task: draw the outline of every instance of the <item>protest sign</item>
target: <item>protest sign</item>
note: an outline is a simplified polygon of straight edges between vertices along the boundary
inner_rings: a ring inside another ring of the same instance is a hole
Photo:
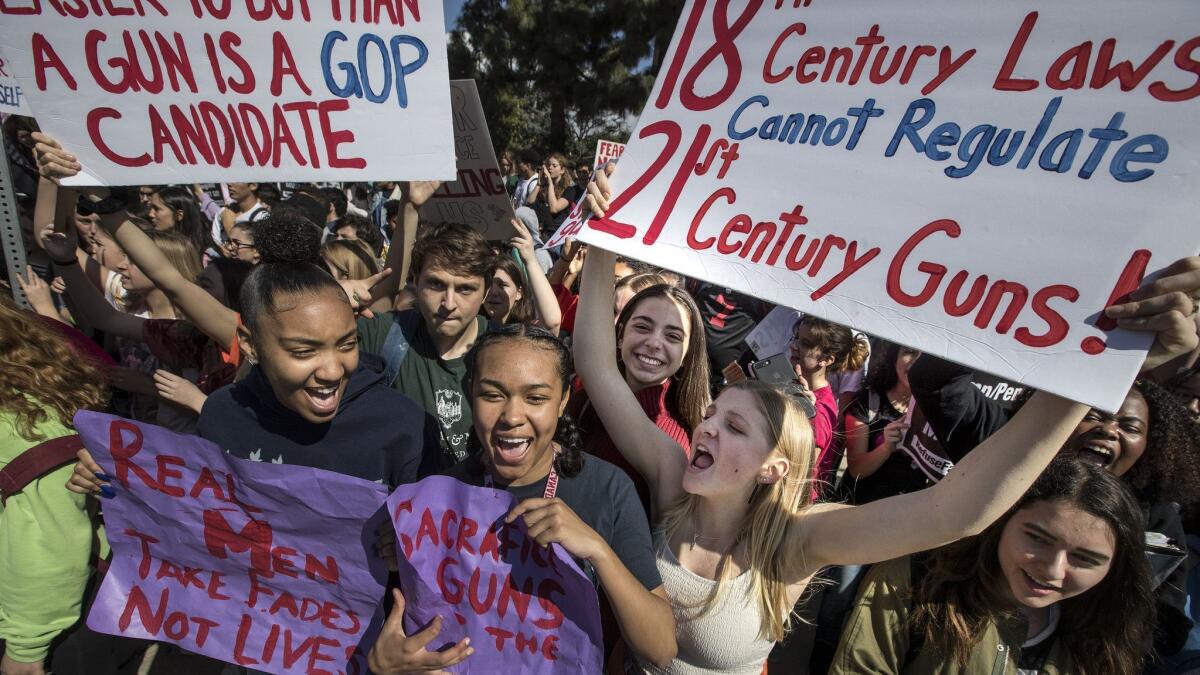
[[[42,129],[79,157],[84,171],[69,184],[151,184],[229,181],[392,180],[450,178],[454,175],[443,4],[428,0],[389,0],[385,2],[277,0],[105,3],[10,0],[0,3],[0,12],[7,37],[4,50],[34,109],[54,112],[38,118]]]
[[[602,671],[602,638],[596,589],[558,543],[545,549],[528,537],[522,520],[506,525],[503,518],[515,505],[515,498],[505,491],[470,486],[452,478],[437,476],[397,488],[387,500],[396,533],[400,580],[406,603],[405,632],[410,635],[423,628],[437,616],[443,617],[443,628],[431,650],[469,637],[476,653],[449,671],[459,673],[598,673]]]
[[[606,140],[598,140],[593,164],[593,168],[600,168],[610,161],[619,158],[626,148],[625,144]]]
[[[117,496],[104,502],[105,530],[114,553],[86,623],[98,632],[174,643],[189,651],[268,673],[366,673],[365,656],[383,620],[381,602],[385,591],[386,563],[373,553],[378,525],[385,520],[386,488],[371,482],[323,470],[231,458],[209,441],[108,415],[81,411],[74,422],[88,450],[111,478]]]
[[[1196,51],[1200,4],[1183,0],[1156,2],[1153,9],[1116,0],[1009,3],[939,0],[921,3],[812,1],[727,3],[690,0],[637,129],[613,177],[618,194],[608,215],[580,232],[579,239],[811,313],[1014,380],[1108,409],[1119,407],[1151,337],[1122,331],[1100,317],[1103,308],[1176,259],[1200,250],[1194,203],[1200,192],[1200,136],[1195,130],[1200,92]]]
[[[0,113],[34,116],[21,89],[20,84],[12,71],[12,66],[7,58],[0,51]]]
[[[584,227],[585,222],[591,214],[586,203],[587,192],[585,191],[580,196],[579,200],[571,207],[567,217],[551,237],[545,243],[544,248],[552,248],[562,245],[569,238],[577,237]]]
[[[420,210],[421,219],[430,223],[457,222],[468,224],[482,233],[487,240],[507,239],[515,235],[511,223],[514,213],[497,161],[476,85],[474,80],[455,80],[450,83],[455,147],[457,162],[457,179],[443,184]]]

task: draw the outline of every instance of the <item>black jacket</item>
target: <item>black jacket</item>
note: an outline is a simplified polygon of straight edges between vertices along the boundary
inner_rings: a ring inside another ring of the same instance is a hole
[[[319,468],[381,483],[391,487],[416,480],[435,470],[439,448],[437,429],[428,423],[424,411],[412,400],[383,383],[381,358],[362,353],[358,370],[352,373],[336,414],[329,423],[312,424],[281,404],[276,398],[259,367],[255,366],[244,380],[216,391],[205,401],[198,423],[198,435],[217,444],[231,455],[245,459]]]

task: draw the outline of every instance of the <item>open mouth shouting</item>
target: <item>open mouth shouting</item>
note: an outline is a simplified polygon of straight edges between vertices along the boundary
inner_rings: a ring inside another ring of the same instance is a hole
[[[304,391],[313,412],[320,416],[326,416],[334,414],[336,411],[340,400],[339,385],[332,385],[320,387],[305,387]]]
[[[525,457],[532,446],[533,438],[526,436],[507,436],[493,435],[493,446],[496,450],[496,459],[507,464],[519,464]]]
[[[1115,463],[1118,456],[1116,448],[1109,444],[1103,444],[1095,442],[1089,442],[1078,446],[1077,453],[1080,459],[1084,461],[1094,463],[1103,467],[1108,467]]]
[[[713,464],[715,459],[705,446],[697,445],[692,448],[691,460],[689,464],[689,470],[702,471],[709,469]]]

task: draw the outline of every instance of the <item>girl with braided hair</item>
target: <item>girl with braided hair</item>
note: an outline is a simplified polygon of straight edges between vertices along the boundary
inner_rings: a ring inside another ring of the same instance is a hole
[[[475,366],[470,383],[478,452],[446,473],[470,485],[496,487],[512,493],[520,503],[507,515],[510,522],[523,518],[530,537],[544,546],[559,542],[579,563],[607,600],[628,650],[642,660],[665,665],[675,656],[674,620],[655,563],[648,524],[629,477],[614,465],[581,452],[579,432],[565,413],[573,370],[569,350],[547,330],[516,323],[481,337],[474,349]],[[370,654],[371,670],[382,675],[445,668],[468,658],[471,650],[465,641],[439,653],[424,649],[440,628],[440,618],[424,633],[405,636],[398,621],[390,621]],[[403,612],[404,602],[400,595],[392,612]]]

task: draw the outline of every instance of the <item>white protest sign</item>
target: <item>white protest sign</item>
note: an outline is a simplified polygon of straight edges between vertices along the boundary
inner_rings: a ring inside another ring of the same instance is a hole
[[[391,180],[452,178],[454,169],[444,25],[440,0],[357,2],[301,0],[78,2],[9,0],[0,4],[6,38],[5,53],[44,130],[78,156],[85,170],[71,184],[149,184],[231,181]]]
[[[451,91],[455,147],[457,158],[457,179],[442,185],[420,211],[421,219],[429,223],[458,222],[467,224],[480,231],[487,240],[507,239],[515,235],[511,222],[515,215],[500,172],[476,85],[474,80],[455,80],[450,83]]]
[[[1173,261],[1200,250],[1195,204],[1200,193],[1200,135],[1196,130],[1200,89],[1200,2],[1167,0],[1147,6],[1111,0],[999,3],[977,0],[932,0],[928,2],[716,2],[688,1],[667,59],[614,179],[618,194],[606,219],[590,222],[579,239],[841,323],[1017,381],[1112,410],[1120,404],[1151,339],[1098,321],[1103,307]]]
[[[0,113],[34,116],[16,78],[11,64],[1,51],[0,54]]]
[[[593,164],[593,168],[600,168],[610,161],[619,158],[624,151],[626,144],[605,140],[598,140]]]

